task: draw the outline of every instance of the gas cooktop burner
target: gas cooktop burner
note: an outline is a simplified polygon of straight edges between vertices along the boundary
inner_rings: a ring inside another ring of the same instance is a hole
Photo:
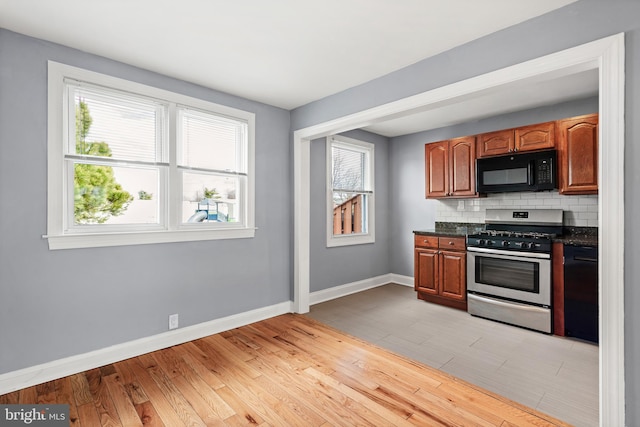
[[[486,209],[485,214],[486,230],[467,236],[467,249],[474,250],[471,248],[482,248],[482,252],[495,250],[508,251],[532,252],[550,254],[552,247],[552,239],[562,234],[562,226],[563,214],[562,210],[547,209],[517,210],[495,209]]]
[[[550,239],[556,236],[552,233],[532,232],[521,232],[517,231],[497,230],[483,230],[477,234],[481,236],[497,237],[514,238],[543,239]]]

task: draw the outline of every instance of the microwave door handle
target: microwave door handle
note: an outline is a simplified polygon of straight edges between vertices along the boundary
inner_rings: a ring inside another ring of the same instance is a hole
[[[534,178],[535,180],[534,174],[535,162],[536,161],[532,160],[528,162],[527,173],[527,181],[529,186],[533,186],[535,183]]]

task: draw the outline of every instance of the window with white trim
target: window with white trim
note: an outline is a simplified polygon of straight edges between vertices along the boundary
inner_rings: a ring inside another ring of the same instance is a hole
[[[327,137],[327,240],[327,247],[371,243],[375,242],[374,201],[374,144],[338,135]]]
[[[167,91],[61,64],[49,62],[48,240],[50,249],[254,237],[254,114]]]

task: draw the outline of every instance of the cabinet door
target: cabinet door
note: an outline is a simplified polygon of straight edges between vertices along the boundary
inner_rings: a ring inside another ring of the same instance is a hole
[[[515,129],[515,142],[514,151],[524,151],[546,149],[550,149],[555,148],[555,122],[547,122],[523,127]]]
[[[440,294],[444,297],[461,300],[466,298],[466,252],[441,251],[440,256],[441,265],[440,270],[441,287]]]
[[[449,162],[448,141],[425,144],[425,184],[426,198],[439,198],[447,196],[449,192],[449,175],[448,168]]]
[[[564,194],[597,194],[598,190],[598,114],[594,114],[557,121],[557,131],[559,162],[559,193]]]
[[[475,195],[475,169],[476,149],[474,136],[451,139],[449,145],[449,154],[450,158],[449,169],[449,178],[450,186],[449,195],[456,196],[471,196]]]
[[[559,242],[554,242],[552,246],[552,258],[553,302],[553,331],[554,335],[565,336],[564,309],[564,244]]]
[[[478,157],[484,157],[505,154],[507,154],[514,149],[514,133],[513,129],[499,131],[482,134],[477,136],[477,151]]]
[[[439,290],[438,285],[438,250],[420,249],[415,249],[414,281],[415,279],[414,290],[422,292],[437,295]]]

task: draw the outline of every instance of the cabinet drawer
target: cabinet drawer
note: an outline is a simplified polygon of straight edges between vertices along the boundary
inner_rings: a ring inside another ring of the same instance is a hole
[[[414,243],[416,247],[438,248],[438,237],[436,236],[419,235],[415,235],[414,239]]]
[[[439,237],[439,243],[438,245],[440,249],[460,250],[462,251],[466,250],[466,239],[463,237]]]

